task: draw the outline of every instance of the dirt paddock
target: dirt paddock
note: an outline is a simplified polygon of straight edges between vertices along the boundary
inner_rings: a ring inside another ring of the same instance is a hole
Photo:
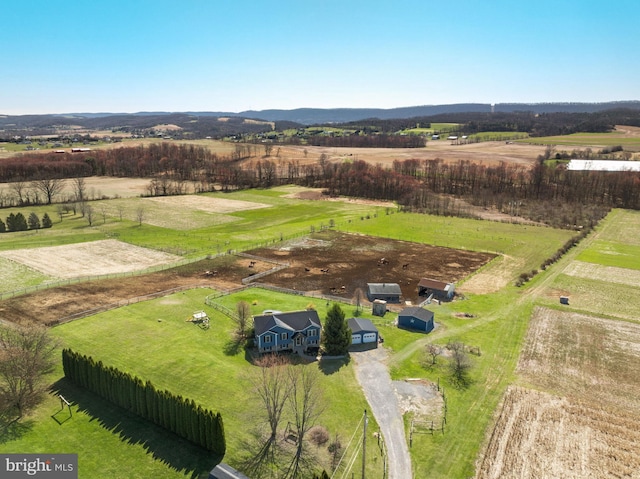
[[[402,241],[352,234],[339,233],[329,231],[284,244],[252,251],[253,255],[289,263],[291,266],[261,280],[280,287],[316,292],[328,295],[338,295],[350,300],[358,287],[366,292],[366,283],[398,283],[402,291],[402,300],[417,303],[425,299],[418,296],[418,283],[423,277],[446,282],[458,282],[494,258],[492,254],[458,250]]]
[[[417,283],[424,277],[450,282],[459,281],[492,259],[494,255],[456,250],[408,242],[328,231],[275,246],[248,252],[254,255],[280,262],[288,262],[290,267],[259,279],[262,282],[288,288],[334,295],[350,300],[353,296],[356,288],[366,289],[366,282],[391,282],[400,284],[404,300],[418,301]],[[26,295],[13,297],[0,302],[0,320],[19,322],[30,320],[50,325],[68,316],[121,301],[175,288],[204,286],[226,290],[242,286],[242,279],[272,269],[274,264],[268,261],[254,260],[240,256],[225,256],[151,274],[87,282],[51,288]]]

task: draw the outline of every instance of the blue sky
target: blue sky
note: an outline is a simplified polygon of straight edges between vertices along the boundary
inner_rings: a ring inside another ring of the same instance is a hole
[[[640,99],[640,2],[633,0],[602,2],[587,0],[524,1],[510,0],[459,0],[455,2],[434,2],[427,0],[269,0],[126,0],[2,0],[0,13],[0,114],[84,112],[189,111],[241,111],[251,109],[318,107],[378,108],[472,102],[596,102]]]

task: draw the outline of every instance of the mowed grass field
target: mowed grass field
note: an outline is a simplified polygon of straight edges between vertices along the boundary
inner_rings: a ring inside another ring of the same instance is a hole
[[[564,147],[581,148],[585,148],[589,147],[594,148],[601,147],[622,146],[625,151],[640,152],[640,136],[636,127],[621,127],[621,130],[617,130],[607,133],[576,133],[568,135],[563,135],[531,138],[515,140],[516,143],[555,145],[558,150]]]
[[[465,293],[465,299],[433,307],[439,329],[427,336],[392,328],[389,318],[376,320],[391,354],[390,367],[393,379],[420,378],[443,383],[449,403],[445,435],[416,435],[412,451],[415,477],[463,478],[473,475],[476,460],[494,412],[507,387],[515,381],[515,368],[537,294],[538,284],[550,274],[548,270],[522,290],[511,285],[520,273],[536,268],[574,233],[539,227],[399,213],[392,209],[348,202],[302,201],[288,196],[299,189],[287,187],[221,195],[225,198],[271,205],[266,208],[231,213],[237,220],[193,230],[170,229],[111,216],[89,228],[81,218],[65,218],[41,236],[21,234],[1,246],[6,249],[114,238],[140,246],[176,253],[177,243],[187,257],[246,247],[279,240],[281,235],[303,234],[333,222],[339,230],[465,249],[500,253],[501,257],[475,274],[471,279],[503,276],[502,288],[490,294]],[[247,383],[242,382],[251,369],[243,354],[225,354],[232,325],[228,319],[203,305],[205,290],[194,290],[145,303],[141,303],[56,327],[53,331],[62,343],[166,387],[223,413],[229,444],[228,462],[237,463],[242,459],[244,444],[256,419],[251,416]],[[124,458],[120,461],[105,460],[110,472],[126,467],[129,478],[156,475],[169,478],[203,473],[217,461],[184,444],[175,450],[163,446],[162,431],[145,440],[133,432],[136,418],[119,419],[118,414],[96,401],[97,407],[63,381],[57,384],[78,401],[77,430],[72,419],[60,426],[49,417],[60,407],[51,397],[30,419],[29,427],[15,433],[0,446],[0,451],[44,451],[47,446],[39,437],[53,438],[64,429],[70,451],[86,451],[86,459],[80,463],[89,471],[85,477],[114,477],[100,472],[99,455]],[[366,404],[354,377],[351,364],[337,364],[323,371],[323,388],[331,399],[331,414],[323,420],[330,431],[340,431],[341,439],[352,433],[350,415],[360,415]],[[425,370],[421,364],[427,342],[443,344],[455,339],[480,348],[482,354],[475,358],[468,386],[462,389],[449,381],[444,359],[436,368]],[[253,313],[269,309],[300,309],[313,302],[323,318],[326,301],[277,295],[253,289],[219,300],[232,309],[240,298],[255,303]],[[205,309],[213,317],[211,330],[205,332],[184,320],[197,309]],[[64,435],[58,434],[60,448],[64,447]],[[95,437],[95,443],[83,441],[82,437]],[[59,369],[51,380],[62,377]],[[379,467],[379,457],[370,467]],[[461,313],[470,313],[472,317],[461,317]]]

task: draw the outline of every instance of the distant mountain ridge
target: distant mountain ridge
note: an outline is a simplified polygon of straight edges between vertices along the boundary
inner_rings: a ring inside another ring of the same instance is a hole
[[[339,123],[362,120],[370,118],[389,119],[420,117],[451,113],[470,113],[511,112],[556,113],[560,112],[573,113],[592,113],[612,109],[626,108],[633,109],[640,109],[640,101],[613,101],[598,103],[564,102],[534,103],[469,103],[415,106],[386,109],[374,108],[333,108],[329,109],[315,108],[248,110],[237,112],[184,112],[196,116],[238,117],[258,119],[269,121],[288,121],[306,125],[328,123]],[[135,115],[146,115],[169,114],[169,112],[140,112]]]
[[[335,108],[329,109],[313,108],[254,110],[235,112],[210,111],[194,112],[82,113],[31,115],[0,115],[0,139],[6,140],[16,135],[38,135],[51,134],[63,127],[72,125],[94,130],[132,131],[151,130],[156,126],[168,124],[177,125],[181,130],[170,133],[175,137],[186,138],[190,135],[197,138],[226,136],[254,132],[271,131],[273,124],[245,120],[250,119],[276,123],[276,129],[293,128],[304,125],[314,125],[355,122],[369,119],[396,120],[439,116],[436,121],[453,122],[468,121],[463,118],[465,114],[491,118],[491,113],[504,114],[519,112],[528,112],[536,114],[555,113],[584,114],[615,110],[619,111],[630,110],[634,116],[640,111],[640,101],[613,101],[615,102],[591,103],[560,102],[552,103],[469,103],[415,106],[386,109],[372,108]]]
[[[182,113],[195,116],[236,117],[249,118],[270,121],[289,121],[307,125],[319,123],[337,123],[361,120],[369,118],[392,119],[418,117],[450,113],[468,113],[512,112],[555,113],[559,112],[574,113],[590,113],[613,109],[627,108],[632,109],[640,109],[640,100],[631,101],[591,102],[508,103],[469,103],[415,106],[386,109],[376,108],[332,108],[328,109],[316,108],[249,110],[238,112],[219,111],[153,112],[139,112],[131,114],[121,113],[72,113],[54,116],[86,118],[97,118],[111,116],[158,116]]]

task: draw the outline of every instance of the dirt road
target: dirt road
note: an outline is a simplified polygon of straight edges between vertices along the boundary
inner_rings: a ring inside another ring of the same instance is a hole
[[[382,433],[387,449],[389,479],[409,479],[413,477],[412,472],[411,460],[406,440],[402,413],[398,399],[386,365],[386,351],[382,348],[352,354],[355,364],[356,377],[361,386]]]

